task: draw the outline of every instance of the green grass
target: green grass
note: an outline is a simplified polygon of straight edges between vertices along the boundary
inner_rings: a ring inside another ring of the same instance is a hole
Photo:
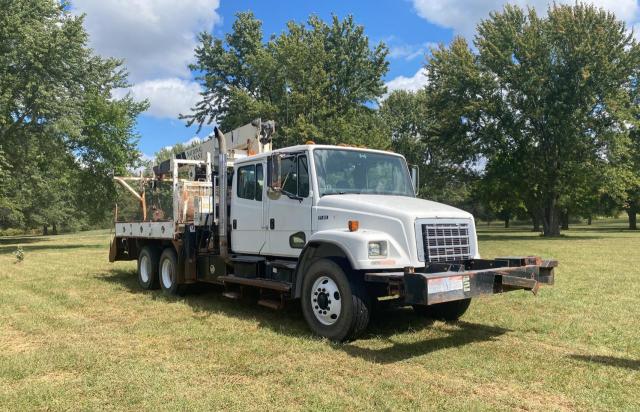
[[[559,259],[555,287],[542,288],[537,297],[522,291],[475,300],[461,322],[451,325],[419,318],[407,309],[381,313],[373,320],[368,336],[340,346],[311,336],[297,307],[274,313],[251,302],[226,301],[215,288],[205,288],[178,300],[165,297],[159,292],[143,292],[137,289],[134,262],[107,263],[108,232],[91,232],[53,237],[0,238],[0,410],[56,409],[266,410],[285,409],[469,409],[584,410],[639,409],[640,355],[640,234],[624,230],[623,221],[600,221],[591,226],[574,226],[563,239],[545,240],[523,228],[507,229],[479,225],[482,256],[533,254]],[[25,261],[17,264],[13,253],[19,243],[24,248]]]

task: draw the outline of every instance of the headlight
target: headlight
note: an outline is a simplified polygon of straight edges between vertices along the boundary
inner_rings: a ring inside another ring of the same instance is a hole
[[[372,241],[368,243],[368,254],[369,258],[378,258],[387,256],[387,241]]]

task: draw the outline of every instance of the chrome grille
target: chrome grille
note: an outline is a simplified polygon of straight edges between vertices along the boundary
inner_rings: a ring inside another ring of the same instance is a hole
[[[452,261],[470,258],[469,227],[468,223],[428,223],[422,225],[422,233],[425,257],[425,261],[438,262],[443,262]]]

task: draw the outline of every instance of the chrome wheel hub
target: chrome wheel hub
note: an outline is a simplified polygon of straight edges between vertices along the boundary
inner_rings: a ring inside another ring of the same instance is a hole
[[[331,325],[338,321],[341,312],[342,298],[337,285],[332,279],[326,276],[320,276],[314,283],[311,292],[311,300],[312,310],[317,320],[324,325]]]

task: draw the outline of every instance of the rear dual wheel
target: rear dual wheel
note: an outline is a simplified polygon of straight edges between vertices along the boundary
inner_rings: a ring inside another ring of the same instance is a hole
[[[174,249],[170,247],[164,249],[160,257],[159,264],[159,275],[160,285],[164,293],[171,296],[178,295],[180,291],[180,285],[178,284],[177,273],[178,275],[177,267],[178,269],[177,262],[178,262],[177,255]]]
[[[138,273],[138,282],[141,288],[145,290],[152,290],[158,288],[158,269],[159,253],[157,248],[150,246],[144,246],[141,250],[138,256],[137,275]]]
[[[151,290],[161,288],[163,292],[169,295],[178,295],[180,288],[177,277],[177,255],[175,251],[172,247],[167,247],[160,253],[158,248],[151,246],[145,246],[140,252],[138,258],[138,284],[145,290]]]

